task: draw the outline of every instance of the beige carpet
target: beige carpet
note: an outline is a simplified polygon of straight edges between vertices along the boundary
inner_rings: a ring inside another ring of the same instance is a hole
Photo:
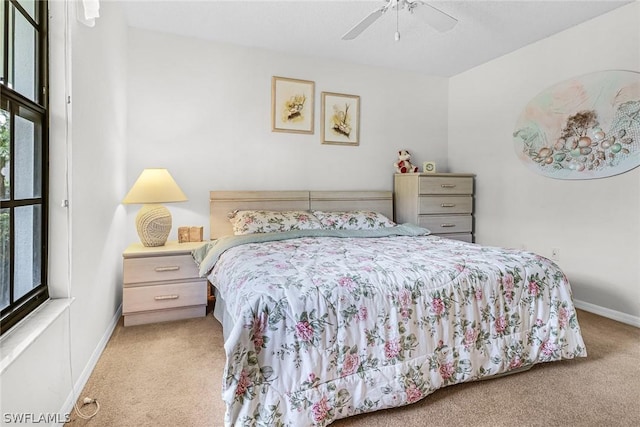
[[[451,386],[437,391],[418,403],[400,408],[380,411],[334,422],[332,427],[503,426],[640,426],[640,329],[579,310],[578,317],[589,356],[582,359],[538,365],[526,372],[497,379]],[[79,399],[87,396],[97,399],[101,407],[99,413],[89,421],[81,419],[74,412],[68,426],[223,426],[224,405],[221,399],[221,379],[225,359],[220,324],[210,315],[205,318],[130,327],[118,325]],[[82,410],[89,413],[93,406],[88,405]]]

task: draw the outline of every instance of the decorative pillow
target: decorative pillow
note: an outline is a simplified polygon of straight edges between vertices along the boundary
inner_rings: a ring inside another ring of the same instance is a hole
[[[320,221],[322,228],[327,229],[354,230],[361,230],[385,228],[397,225],[385,216],[377,212],[367,211],[330,212],[322,211],[313,211],[314,216]]]
[[[263,233],[282,232],[291,230],[322,229],[320,222],[311,213],[304,211],[276,211],[254,210],[241,210],[230,213],[229,217],[235,235],[241,235],[257,233]]]

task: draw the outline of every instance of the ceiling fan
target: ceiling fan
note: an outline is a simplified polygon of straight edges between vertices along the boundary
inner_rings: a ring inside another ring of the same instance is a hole
[[[438,9],[420,0],[387,0],[385,5],[373,11],[342,36],[342,40],[353,40],[372,24],[386,12],[391,9],[396,9],[396,27],[395,40],[399,42],[400,36],[398,28],[398,17],[400,9],[406,9],[412,14],[419,16],[429,25],[442,33],[451,29],[459,22],[454,18]]]

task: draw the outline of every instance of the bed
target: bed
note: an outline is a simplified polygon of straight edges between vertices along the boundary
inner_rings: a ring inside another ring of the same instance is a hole
[[[518,372],[539,363],[587,356],[566,276],[552,261],[530,252],[484,246],[432,236],[426,230],[410,224],[393,225],[393,205],[391,192],[311,192],[305,191],[241,192],[211,191],[210,196],[211,242],[193,254],[201,273],[213,284],[217,298],[214,313],[223,326],[227,361],[221,391],[226,404],[225,426],[325,426],[342,417],[410,404],[420,400],[441,387]],[[284,220],[272,212],[298,215]],[[261,217],[266,210],[273,216]]]

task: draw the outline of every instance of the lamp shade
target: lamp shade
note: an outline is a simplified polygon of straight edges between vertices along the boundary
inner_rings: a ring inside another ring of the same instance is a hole
[[[167,169],[159,168],[152,168],[148,169],[145,168],[121,203],[126,204],[152,204],[161,203],[180,202],[188,200]]]

